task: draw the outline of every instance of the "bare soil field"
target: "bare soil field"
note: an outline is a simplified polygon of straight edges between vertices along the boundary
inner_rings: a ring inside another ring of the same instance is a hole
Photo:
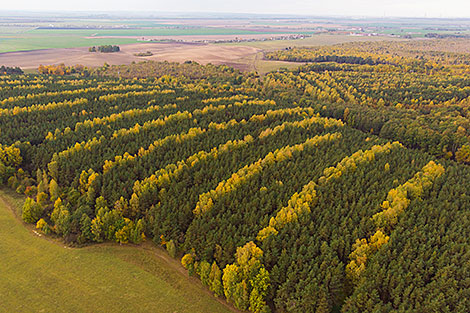
[[[51,49],[16,52],[0,53],[0,64],[7,66],[18,66],[24,69],[32,69],[37,68],[40,64],[46,65],[63,63],[67,65],[73,65],[80,64],[90,67],[102,66],[105,62],[112,65],[129,64],[134,61],[137,62],[147,60],[178,62],[190,60],[205,64],[209,63],[218,64],[238,64],[237,60],[253,55],[261,51],[257,48],[244,46],[230,46],[188,43],[139,43],[137,44],[121,45],[121,51],[117,53],[90,53],[86,47],[82,48]],[[139,57],[135,56],[135,54],[148,51],[152,52],[153,56]]]

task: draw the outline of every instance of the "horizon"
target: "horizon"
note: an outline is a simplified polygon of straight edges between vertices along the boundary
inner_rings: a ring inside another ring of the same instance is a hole
[[[157,18],[203,18],[208,19],[213,18],[215,19],[230,16],[240,18],[267,18],[290,19],[294,18],[309,19],[331,19],[345,19],[358,20],[375,19],[390,20],[395,19],[412,20],[470,20],[470,16],[415,16],[393,15],[352,15],[330,14],[313,15],[303,14],[262,13],[228,12],[192,11],[162,11],[140,10],[127,10],[123,9],[109,10],[69,10],[65,9],[59,10],[6,10],[0,9],[0,17],[3,14],[35,14],[43,16],[49,14],[54,14],[65,13],[70,15],[63,16],[63,18],[76,17],[72,15],[85,14],[108,15],[111,17],[121,17],[120,14],[135,14],[138,16],[129,16],[129,18],[139,17],[144,19]],[[98,18],[104,16],[95,16]]]
[[[319,4],[311,1],[295,0],[288,3],[278,0],[270,1],[264,0],[253,2],[246,0],[241,0],[236,3],[221,3],[214,0],[207,0],[197,3],[187,0],[177,0],[171,3],[162,3],[161,1],[137,0],[133,2],[131,7],[128,2],[122,0],[116,1],[105,0],[101,1],[86,0],[69,2],[64,3],[57,0],[45,0],[40,3],[30,0],[20,0],[3,5],[0,13],[16,12],[21,13],[37,13],[41,14],[54,13],[120,13],[188,15],[195,14],[220,14],[273,16],[306,17],[373,18],[410,18],[439,19],[470,19],[470,3],[462,0],[449,0],[443,5],[441,1],[435,0],[428,1],[422,0],[415,1],[411,3],[404,0],[393,1],[389,0],[383,0],[379,2],[370,0],[362,0],[351,3],[346,0],[339,0],[329,3]]]

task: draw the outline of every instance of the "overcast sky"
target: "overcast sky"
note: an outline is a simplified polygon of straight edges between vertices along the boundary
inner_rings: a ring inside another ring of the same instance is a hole
[[[214,12],[237,13],[262,13],[271,14],[275,13],[286,14],[319,15],[368,16],[445,17],[470,17],[470,0],[328,0],[238,0],[234,1],[230,0],[2,0],[0,10],[35,10],[106,11],[110,10],[172,12]]]

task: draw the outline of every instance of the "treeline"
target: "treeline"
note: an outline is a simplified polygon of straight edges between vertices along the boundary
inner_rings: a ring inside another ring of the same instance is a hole
[[[373,60],[370,56],[365,58],[358,56],[349,56],[327,55],[322,55],[311,57],[307,56],[298,55],[293,51],[288,54],[282,52],[280,53],[271,53],[265,54],[265,58],[269,60],[277,60],[297,62],[310,62],[317,63],[332,62],[342,64],[354,64],[365,65],[363,64],[371,65],[384,64],[384,62],[377,60]]]
[[[89,52],[96,52],[107,53],[118,52],[120,51],[120,47],[116,45],[103,45],[99,46],[93,46],[89,48]]]
[[[21,68],[17,67],[7,67],[3,65],[0,68],[0,75],[19,75],[24,74],[23,70]]]

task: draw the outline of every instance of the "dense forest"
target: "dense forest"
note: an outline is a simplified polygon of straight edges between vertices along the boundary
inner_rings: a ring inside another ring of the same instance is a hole
[[[255,73],[242,73],[227,66],[147,62],[123,66],[103,66],[84,75],[83,71],[53,74],[55,67],[41,75],[8,75],[0,77],[0,182],[27,196],[21,217],[47,235],[62,237],[66,243],[78,246],[102,242],[139,243],[147,239],[165,247],[170,256],[180,258],[183,266],[218,297],[222,297],[239,309],[254,312],[467,312],[470,305],[470,244],[470,132],[470,105],[469,54],[444,52],[436,43],[400,43],[392,42],[281,50],[267,54],[267,59],[311,61],[295,70],[280,70],[261,77]]]

